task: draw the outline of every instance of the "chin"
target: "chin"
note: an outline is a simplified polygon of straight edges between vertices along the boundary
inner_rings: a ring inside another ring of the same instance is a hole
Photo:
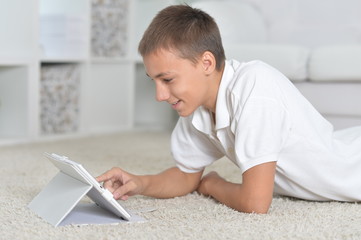
[[[181,112],[177,112],[180,117],[187,117],[191,115],[194,111],[189,112],[179,111]]]

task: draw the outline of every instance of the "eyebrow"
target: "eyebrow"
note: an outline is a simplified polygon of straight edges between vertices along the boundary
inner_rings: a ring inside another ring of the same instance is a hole
[[[163,72],[158,74],[154,77],[156,78],[159,78],[164,76],[170,74],[170,72]],[[146,74],[147,76],[151,78],[147,73]]]

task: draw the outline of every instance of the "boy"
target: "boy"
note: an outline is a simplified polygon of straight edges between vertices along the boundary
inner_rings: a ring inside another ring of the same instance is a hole
[[[176,166],[156,175],[138,176],[126,172],[118,168],[113,168],[96,179],[113,193],[114,198],[126,200],[129,196],[140,194],[160,198],[168,198],[184,195],[195,190],[204,195],[211,196],[223,204],[242,212],[267,213],[274,193],[310,200],[361,201],[361,128],[357,128],[334,132],[331,124],[323,118],[297,90],[288,79],[275,69],[259,61],[240,63],[234,60],[226,60],[218,28],[213,19],[204,12],[185,5],[178,5],[165,8],[155,17],[145,33],[139,45],[139,51],[142,56],[147,74],[156,84],[156,97],[158,101],[167,101],[179,114],[180,118],[172,134],[171,147]],[[242,175],[242,184],[229,183],[213,171],[202,178],[204,168],[225,155],[240,168]]]

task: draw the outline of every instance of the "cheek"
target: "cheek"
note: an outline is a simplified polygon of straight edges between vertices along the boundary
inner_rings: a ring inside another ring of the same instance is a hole
[[[190,100],[192,104],[193,103],[198,105],[201,100],[204,93],[204,89],[205,87],[202,81],[203,79],[197,73],[194,69],[186,71],[193,74],[191,74],[183,75],[182,79],[180,79],[174,84],[170,87],[172,95],[184,101],[189,103]]]
[[[176,89],[176,93],[178,97],[189,105],[201,105],[202,95],[203,95],[200,88],[201,87],[196,84],[193,84],[186,87]]]

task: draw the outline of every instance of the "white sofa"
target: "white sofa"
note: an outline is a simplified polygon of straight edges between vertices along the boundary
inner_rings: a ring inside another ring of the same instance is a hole
[[[355,0],[347,0],[343,1],[335,0],[252,0],[199,0],[193,2],[193,6],[200,8],[211,14],[216,20],[220,28],[227,58],[233,58],[243,61],[258,59],[262,60],[277,68],[290,79],[318,110],[338,129],[361,124],[361,16],[358,11],[361,7],[361,1]]]

